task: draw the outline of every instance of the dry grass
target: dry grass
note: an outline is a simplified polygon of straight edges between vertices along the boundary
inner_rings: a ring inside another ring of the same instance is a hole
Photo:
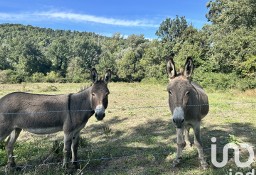
[[[97,122],[93,116],[86,126],[81,132],[81,141],[79,151],[79,159],[85,161],[81,163],[82,174],[193,174],[228,174],[231,167],[233,172],[238,171],[248,172],[248,169],[240,170],[232,163],[221,169],[217,169],[212,167],[205,171],[201,170],[197,156],[197,152],[195,148],[185,148],[182,163],[178,168],[172,168],[171,163],[175,155],[176,148],[175,139],[175,130],[173,125],[170,121],[171,117],[167,103],[167,94],[165,85],[158,85],[134,83],[110,83],[109,86],[111,93],[109,97],[109,104],[104,122]],[[216,137],[218,146],[221,148],[228,142],[248,142],[256,146],[256,90],[241,92],[232,90],[223,92],[208,92],[210,103],[210,112],[204,120],[202,124],[202,138],[207,158],[210,164],[210,157],[211,137]],[[32,167],[27,167],[22,170],[20,174],[59,174],[64,173],[59,164],[51,165],[38,165],[44,163],[52,163],[61,162],[61,148],[56,152],[51,152],[53,145],[52,140],[62,140],[62,133],[44,136],[36,136],[23,131],[15,147],[15,151],[18,165],[32,165]],[[35,93],[61,94],[66,93],[77,92],[84,84],[23,84],[19,85],[0,85],[1,90],[0,97],[12,91],[27,91]],[[5,164],[6,158],[0,158],[0,164]],[[4,151],[0,149],[0,156],[5,156]],[[220,148],[218,159],[222,157]],[[0,175],[4,168],[0,166]],[[251,167],[256,169],[255,162]]]

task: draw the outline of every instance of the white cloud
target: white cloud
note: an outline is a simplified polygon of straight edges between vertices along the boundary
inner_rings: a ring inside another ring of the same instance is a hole
[[[0,20],[14,20],[12,21],[24,19],[28,17],[27,15],[23,14],[14,14],[4,13],[0,13]]]
[[[142,20],[126,20],[110,18],[94,16],[93,15],[81,14],[72,13],[58,12],[47,12],[43,13],[39,13],[40,16],[42,16],[54,19],[73,20],[83,22],[90,22],[106,24],[111,25],[125,26],[146,27],[154,27],[156,26],[151,23],[151,24],[146,21]]]
[[[35,21],[50,20],[63,20],[81,22],[90,22],[103,24],[119,26],[134,27],[155,27],[159,26],[152,21],[144,20],[128,20],[111,18],[95,16],[86,14],[82,14],[66,12],[53,12],[49,11],[47,12],[43,12],[23,13],[0,13],[0,20],[3,21],[5,20],[10,21],[24,20],[27,21],[31,20]]]

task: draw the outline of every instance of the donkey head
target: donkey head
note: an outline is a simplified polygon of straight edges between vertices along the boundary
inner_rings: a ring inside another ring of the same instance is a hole
[[[167,70],[169,77],[170,80],[168,86],[167,85],[167,90],[169,94],[169,106],[171,111],[173,115],[173,121],[177,128],[181,128],[184,124],[187,109],[187,105],[190,100],[190,96],[193,91],[192,92],[193,87],[191,84],[190,78],[193,71],[193,62],[192,58],[188,57],[186,61],[184,68],[184,71],[177,73],[175,68],[175,64],[172,58],[168,61],[167,66]]]
[[[109,93],[110,93],[108,88],[107,85],[111,77],[111,70],[108,70],[105,75],[103,79],[102,78],[98,79],[98,75],[96,70],[94,67],[91,72],[91,78],[93,83],[91,93],[91,105],[93,109],[95,112],[95,116],[97,119],[98,120],[102,120],[105,116],[105,109],[107,108],[108,104],[108,97]]]

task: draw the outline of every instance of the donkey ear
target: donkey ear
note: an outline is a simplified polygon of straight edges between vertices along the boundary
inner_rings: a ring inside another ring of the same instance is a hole
[[[177,73],[175,69],[175,64],[173,60],[173,58],[170,58],[168,62],[167,63],[167,72],[169,76],[170,79],[175,78],[173,77],[177,76]]]
[[[107,84],[110,80],[111,78],[111,71],[112,70],[108,69],[105,75],[104,80]]]
[[[185,64],[184,76],[188,77],[192,77],[191,76],[193,72],[194,67],[193,63],[193,59],[190,57],[188,57]]]
[[[98,75],[97,72],[95,68],[92,68],[91,73],[91,79],[94,84],[98,79]]]

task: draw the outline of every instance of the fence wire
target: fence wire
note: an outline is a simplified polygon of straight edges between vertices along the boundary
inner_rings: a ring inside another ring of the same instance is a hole
[[[89,110],[84,109],[80,110],[54,110],[44,111],[26,112],[0,112],[0,115],[33,115],[38,114],[55,113],[66,113],[71,112],[69,113],[82,112],[92,112],[95,110]],[[150,106],[152,105],[146,106],[134,106],[109,108],[105,109],[107,110],[121,110],[123,111],[128,110],[145,109],[149,109],[164,108],[168,108],[169,104],[165,104],[167,105]],[[227,105],[251,105],[256,104],[256,102],[242,102],[244,103],[238,102],[233,102],[231,103],[224,103]],[[211,106],[216,106],[221,105],[218,103],[212,103],[210,104],[189,105],[185,105],[188,107],[194,107]]]
[[[166,151],[151,153],[139,153],[127,155],[113,156],[104,156],[97,158],[95,158],[81,159],[76,162],[81,163],[87,163],[76,173],[78,174],[82,174],[83,169],[92,161],[104,161],[116,159],[125,158],[138,157],[138,156],[151,154],[154,156],[160,155],[164,155],[166,156],[170,154],[172,152],[164,150]],[[26,112],[6,112],[0,113],[0,115],[24,115],[33,114],[33,115],[37,114],[56,113],[77,112],[91,112],[94,110],[58,110],[54,111],[46,111]],[[147,106],[133,106],[123,107],[107,108],[107,110],[121,110],[123,111],[127,110],[148,109],[165,108],[169,109],[168,104],[164,105],[152,106],[151,105]],[[47,159],[53,154],[55,153],[51,152],[49,156],[44,160],[42,164],[34,165],[27,164],[23,166],[16,166],[22,170],[20,171],[26,171],[27,169],[38,168],[36,167],[47,166],[62,165],[62,162],[58,162],[46,163]],[[224,103],[227,105],[231,105],[229,106],[236,105],[255,105],[256,103],[256,102],[231,102],[229,103]],[[222,105],[224,104],[216,103],[211,103],[209,104],[191,105],[186,105],[189,107],[212,106],[217,106]],[[222,149],[224,147],[217,147],[218,149]],[[211,148],[206,148],[203,150],[207,150]],[[60,146],[61,145],[57,146],[60,147]]]
[[[69,161],[71,162],[68,163],[85,163],[85,165],[79,169],[78,169],[76,174],[83,174],[83,170],[88,166],[90,162],[95,161],[108,161],[123,158],[136,158],[140,156],[144,156],[151,155],[155,157],[158,156],[167,156],[171,154],[170,150],[163,150],[165,151],[150,153],[139,153],[126,155],[114,156],[104,156],[97,158],[95,158],[81,159],[74,162]],[[53,152],[51,152],[49,156],[44,160],[42,164],[33,165],[29,164],[27,164],[23,166],[16,166],[22,171],[24,171],[28,169],[34,169],[38,167],[47,166],[49,169],[50,167],[51,166],[56,166],[54,165],[62,166],[63,162],[57,162],[45,163],[45,162],[52,153],[53,155]],[[223,147],[216,147],[217,150],[221,149],[222,151]],[[208,150],[212,148],[210,148],[205,148],[202,150]],[[251,147],[254,148],[254,146]],[[256,162],[256,157],[255,160]]]

